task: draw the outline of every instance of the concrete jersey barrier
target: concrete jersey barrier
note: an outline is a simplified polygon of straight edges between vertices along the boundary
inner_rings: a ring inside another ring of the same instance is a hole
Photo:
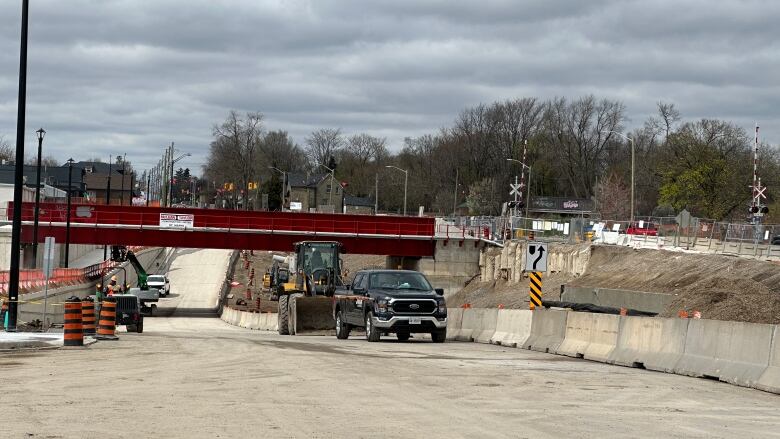
[[[590,343],[594,325],[594,314],[582,312],[569,312],[566,321],[564,338],[559,347],[557,348],[556,353],[572,357],[583,358],[587,348]]]
[[[592,314],[592,326],[590,336],[590,341],[584,353],[584,358],[593,361],[606,362],[609,357],[616,347],[621,317],[622,316],[610,314]]]
[[[463,310],[461,326],[455,335],[455,340],[460,341],[465,341],[469,342],[473,341],[473,337],[475,330],[480,325],[481,314],[478,314],[476,309],[469,308]]]
[[[689,319],[667,318],[659,318],[624,316],[621,320],[617,341],[617,345],[607,360],[608,363],[631,367],[643,367],[650,370],[672,372],[684,353]]]
[[[463,308],[447,308],[447,321],[446,340],[455,340],[457,335],[460,330],[463,318]]]
[[[491,342],[491,339],[496,330],[498,311],[497,307],[492,309],[480,309],[476,310],[478,315],[479,315],[478,324],[473,333],[472,337],[475,342],[487,344]]]
[[[689,321],[685,344],[685,352],[673,371],[679,374],[700,377],[712,377],[730,383],[748,387],[753,387],[769,367],[769,361],[774,325],[694,319]]]
[[[543,352],[555,353],[564,339],[567,319],[567,311],[559,310],[538,309],[532,312],[531,332],[528,338],[523,344],[523,348]]]
[[[512,347],[522,346],[529,337],[531,329],[532,312],[529,310],[516,310],[502,309],[498,311],[496,329],[490,341],[493,344],[499,344],[503,346]]]
[[[770,392],[780,393],[780,326],[775,326],[772,345],[768,367],[761,376],[754,387],[758,389]]]

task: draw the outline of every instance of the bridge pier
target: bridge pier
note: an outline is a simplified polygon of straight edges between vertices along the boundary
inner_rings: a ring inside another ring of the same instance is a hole
[[[435,288],[443,288],[446,298],[463,288],[465,283],[480,273],[479,261],[481,249],[485,244],[480,243],[476,245],[473,241],[460,242],[456,240],[436,240],[435,257],[425,257],[419,258],[392,256],[386,257],[386,268],[416,270],[425,274]]]

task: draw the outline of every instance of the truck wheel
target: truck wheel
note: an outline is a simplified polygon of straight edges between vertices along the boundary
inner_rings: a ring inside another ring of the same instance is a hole
[[[143,319],[140,319],[137,325],[136,324],[137,332],[138,333],[143,333]]]
[[[438,330],[436,331],[431,333],[431,337],[433,342],[436,343],[444,343],[446,339],[446,330]]]
[[[408,341],[410,337],[410,332],[404,331],[400,331],[396,333],[396,336],[399,341],[404,342]]]
[[[349,337],[350,329],[349,325],[345,322],[343,317],[343,313],[340,309],[336,316],[336,337],[339,339],[346,339]]]
[[[131,332],[137,332],[137,325],[126,325],[126,329],[128,333]]]
[[[380,340],[381,334],[376,327],[372,324],[373,311],[367,311],[365,319],[365,324],[366,338],[368,342],[377,342]]]
[[[288,295],[280,295],[278,302],[278,333],[281,335],[289,335],[289,309],[288,305],[289,297]]]

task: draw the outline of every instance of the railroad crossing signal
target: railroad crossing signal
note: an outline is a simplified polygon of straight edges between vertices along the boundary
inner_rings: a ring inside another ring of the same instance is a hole
[[[533,310],[537,307],[542,307],[542,272],[529,272],[529,309]]]
[[[526,250],[526,263],[525,272],[547,272],[547,255],[548,253],[547,244],[536,242],[528,242]]]
[[[513,195],[522,196],[521,189],[522,191],[522,183],[519,184],[517,183],[514,184],[510,183],[510,195]]]

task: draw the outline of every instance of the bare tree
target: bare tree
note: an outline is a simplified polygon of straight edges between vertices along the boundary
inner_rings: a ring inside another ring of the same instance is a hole
[[[244,209],[249,209],[248,196],[248,183],[256,178],[257,164],[256,159],[263,136],[263,116],[260,112],[248,113],[242,117],[235,111],[231,111],[224,122],[213,127],[213,133],[214,139],[211,143],[207,163],[204,167],[205,174],[213,181],[220,181],[233,184],[234,190],[232,197],[234,201],[240,196],[243,201]]]
[[[258,171],[265,174],[269,171],[267,166],[272,166],[288,172],[301,172],[306,169],[308,165],[306,156],[302,149],[292,141],[286,131],[279,130],[267,132],[260,144],[260,154],[258,154]]]
[[[328,165],[337,152],[344,146],[344,140],[340,129],[329,129],[319,129],[313,132],[305,139],[306,145],[306,153],[313,165],[317,166],[320,164]]]
[[[9,162],[14,160],[15,155],[15,151],[7,140],[2,136],[0,136],[0,161],[4,161]]]
[[[630,215],[630,190],[626,185],[622,178],[613,172],[598,184],[596,188],[596,199],[601,217],[605,219],[613,219],[620,220],[626,218]]]

